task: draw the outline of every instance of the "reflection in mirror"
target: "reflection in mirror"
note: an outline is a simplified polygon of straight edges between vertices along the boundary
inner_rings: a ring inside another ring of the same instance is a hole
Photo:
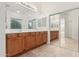
[[[50,25],[51,29],[57,28],[58,30],[59,26],[59,15],[52,15],[54,16],[50,16]]]
[[[42,27],[46,27],[46,17],[45,17],[43,18],[42,19]]]
[[[41,27],[41,19],[38,19],[38,27]]]
[[[46,17],[42,17],[44,18],[38,19],[38,27],[46,27]]]
[[[54,15],[51,15],[50,18],[50,37],[51,39],[50,40],[52,45],[59,46],[60,45],[59,42],[60,44],[59,39],[59,23],[60,15],[58,14]]]
[[[32,19],[34,20],[29,20],[28,23],[28,29],[36,29],[36,19]]]
[[[10,23],[11,27],[9,28],[14,29],[21,29],[21,21],[20,23],[21,19],[13,18],[11,18],[11,25]]]

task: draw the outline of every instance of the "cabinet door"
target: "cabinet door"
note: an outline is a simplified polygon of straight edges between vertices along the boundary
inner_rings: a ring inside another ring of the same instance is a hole
[[[58,39],[59,37],[59,32],[57,30],[55,33],[55,39]]]
[[[41,44],[45,43],[43,41],[43,32],[40,32],[40,36],[39,34],[40,38],[40,44]]]
[[[24,37],[22,33],[18,33],[20,34],[17,34],[17,40],[15,41],[16,47],[16,52],[19,53],[23,51],[24,49]]]
[[[36,44],[37,46],[40,45],[40,33],[38,32],[36,32]]]
[[[43,32],[43,42],[46,43],[47,41],[47,32]]]
[[[6,44],[7,42],[6,47],[6,52],[7,56],[12,56],[16,54],[16,46],[15,41],[17,40],[16,35],[12,36],[9,34],[10,35],[6,35],[8,36],[6,42],[7,40]]]
[[[43,44],[43,33],[41,32],[37,32],[36,35],[36,42],[37,46]]]
[[[15,54],[15,50],[14,47],[15,49],[14,44],[14,40],[10,39],[8,39],[7,45],[6,54],[7,56],[11,56]]]
[[[58,39],[58,35],[59,37],[58,33],[59,35],[58,31],[51,31],[51,40],[52,40]]]
[[[7,47],[6,49],[7,51],[7,56],[13,56],[17,54],[22,52],[24,49],[24,43],[23,36],[19,36],[16,34],[11,35],[13,34],[9,34],[9,37],[7,39],[7,45],[6,43]]]
[[[30,41],[32,48],[36,47],[36,33],[35,32],[31,32],[31,43]]]
[[[25,34],[25,40],[24,41],[25,45],[24,43],[25,49],[26,51],[30,49],[31,47],[31,42],[30,44],[31,38],[31,33],[29,32]]]

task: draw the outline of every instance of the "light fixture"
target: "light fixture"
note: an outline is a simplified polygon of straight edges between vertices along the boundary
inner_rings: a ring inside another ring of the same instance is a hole
[[[18,4],[22,6],[31,10],[37,12],[37,8],[33,5],[25,2],[19,2]]]
[[[17,13],[20,13],[19,9],[18,11],[17,9]]]

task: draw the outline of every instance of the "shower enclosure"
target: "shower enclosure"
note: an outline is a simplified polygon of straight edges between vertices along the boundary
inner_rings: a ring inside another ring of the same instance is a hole
[[[62,12],[51,15],[50,16],[50,34],[52,30],[57,31],[59,31],[59,38],[55,40],[51,41],[52,44],[56,46],[66,48],[74,51],[78,51],[78,19],[79,13],[79,9],[77,8],[78,9],[74,9]],[[52,36],[50,38],[54,36],[52,34]]]

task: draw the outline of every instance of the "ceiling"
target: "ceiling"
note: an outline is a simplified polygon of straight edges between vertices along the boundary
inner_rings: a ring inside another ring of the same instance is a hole
[[[47,15],[57,13],[57,12],[61,12],[66,10],[75,8],[79,7],[79,2],[26,2],[30,4],[31,4],[37,8],[38,13],[40,13],[42,15]],[[29,11],[31,14],[33,11],[28,9],[29,8],[23,8],[25,7],[21,6],[18,4],[14,2],[15,3],[11,2],[13,3],[9,2],[11,3],[6,3],[9,5],[7,9],[13,11],[11,12],[15,12],[19,10],[22,14],[27,13],[28,15]],[[36,12],[34,12],[34,13],[35,13]]]
[[[18,10],[21,14],[29,14],[29,12],[32,13],[30,12],[34,12],[34,11],[28,8],[26,8],[22,6],[15,2],[11,2],[9,3],[10,2],[6,3],[7,9],[7,11],[9,11],[17,13]]]
[[[79,8],[79,2],[29,2],[35,5],[41,14],[47,15],[56,13],[65,11],[71,9],[75,8]]]

